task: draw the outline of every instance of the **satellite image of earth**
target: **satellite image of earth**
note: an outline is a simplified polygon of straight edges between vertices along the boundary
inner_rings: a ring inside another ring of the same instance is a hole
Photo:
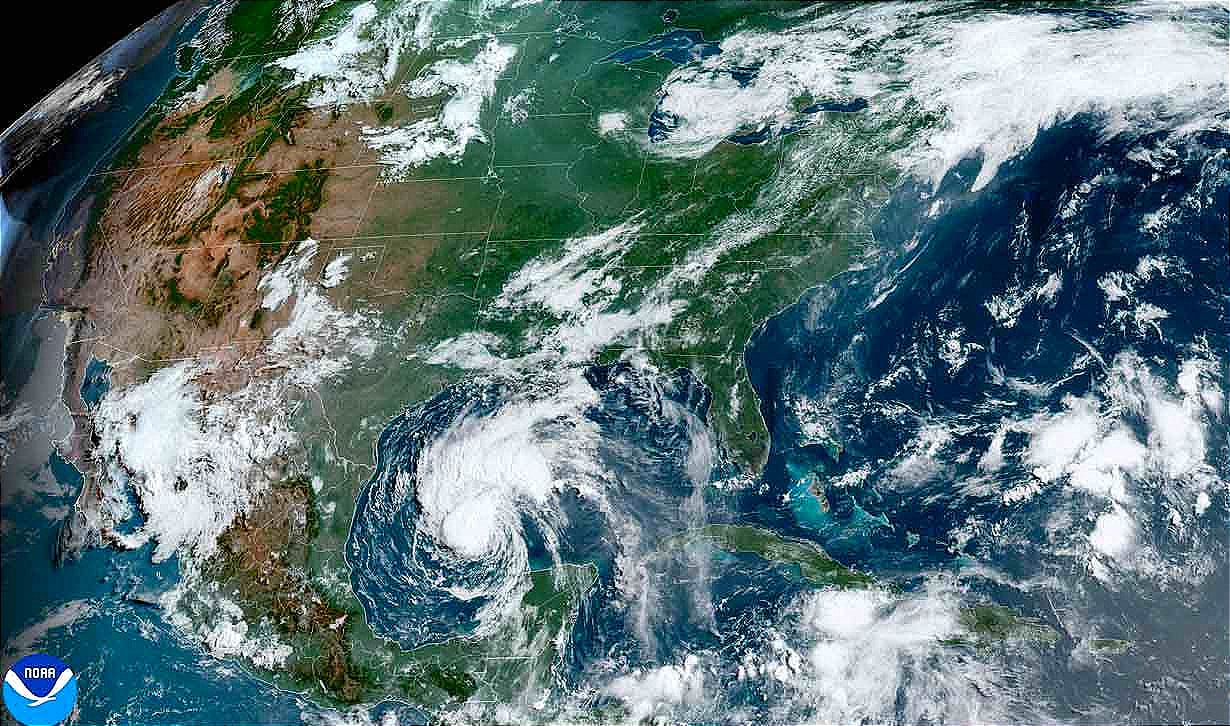
[[[80,679],[73,724],[751,723],[1226,723],[1230,718],[1230,13],[1227,3],[638,3],[398,0],[175,3],[71,77],[0,135],[0,647],[2,668],[35,651],[63,659]]]

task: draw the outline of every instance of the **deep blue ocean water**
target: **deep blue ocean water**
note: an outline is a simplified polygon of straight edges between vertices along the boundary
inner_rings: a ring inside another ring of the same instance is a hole
[[[79,675],[79,723],[218,724],[298,724],[312,707],[295,694],[281,693],[236,666],[203,654],[198,644],[183,642],[157,609],[128,600],[133,591],[158,592],[171,588],[178,578],[175,560],[153,565],[148,551],[89,550],[76,560],[56,566],[56,548],[60,525],[41,511],[45,507],[68,507],[81,486],[81,474],[51,451],[44,472],[29,472],[57,482],[72,494],[14,498],[3,507],[6,530],[0,570],[5,598],[0,614],[0,643],[5,643],[64,604],[80,603],[90,613],[66,629],[53,629],[39,646],[63,659]],[[186,75],[174,66],[176,49],[196,35],[204,18],[200,16],[174,33],[160,51],[132,66],[133,57],[149,50],[144,46],[114,49],[103,57],[104,68],[128,68],[111,101],[66,132],[59,145],[27,172],[43,181],[24,190],[6,191],[6,235],[21,229],[37,245],[10,249],[7,265],[19,266],[46,255],[45,243],[74,224],[73,215],[99,178],[89,176],[106,164],[127,134],[173,79]],[[0,369],[5,390],[14,396],[32,376],[40,339],[34,332],[35,320],[55,312],[39,309],[7,315],[0,322]],[[104,362],[92,361],[82,395],[87,402],[96,402],[106,393],[108,378]],[[80,262],[79,248],[57,257],[60,265]]]
[[[1178,143],[1161,136],[1104,136],[1095,118],[1080,118],[1041,133],[1029,152],[1003,166],[987,188],[969,192],[980,162],[971,158],[952,171],[933,195],[908,184],[900,186],[876,222],[877,255],[872,263],[813,290],[759,328],[745,359],[774,442],[761,487],[705,494],[705,521],[739,521],[819,542],[838,559],[910,591],[927,572],[962,572],[982,562],[1018,581],[1053,576],[1070,589],[1058,596],[973,577],[974,591],[1065,632],[1056,608],[1079,608],[1106,624],[1103,633],[1151,645],[1120,661],[1116,672],[1073,670],[1068,658],[1078,644],[1064,635],[1042,663],[1043,698],[1077,712],[1120,706],[1115,699],[1138,692],[1139,678],[1194,684],[1160,696],[1148,706],[1151,717],[1223,713],[1224,691],[1207,673],[1230,669],[1225,633],[1205,633],[1203,624],[1229,619],[1225,491],[1212,491],[1213,505],[1190,525],[1197,533],[1183,542],[1167,541],[1165,500],[1144,532],[1164,557],[1212,556],[1224,563],[1193,588],[1123,572],[1130,587],[1110,588],[1056,550],[1048,531],[1051,516],[1076,501],[1077,511],[1096,513],[1099,503],[1053,486],[1021,506],[1004,502],[1000,492],[1031,478],[1020,462],[996,471],[993,488],[964,486],[984,476],[970,451],[985,451],[1004,416],[1057,414],[1068,397],[1096,393],[1117,353],[1133,351],[1173,383],[1180,361],[1201,345],[1216,361],[1230,358],[1226,337],[1207,338],[1209,330],[1226,330],[1230,264],[1225,243],[1230,137],[1209,132]],[[749,556],[718,554],[702,583],[682,555],[645,560],[646,572],[658,582],[653,601],[648,634],[629,626],[611,565],[622,549],[612,522],[579,496],[563,496],[562,561],[595,563],[601,576],[571,640],[572,680],[580,684],[593,663],[614,657],[631,667],[669,662],[679,652],[727,648],[733,657],[755,629],[806,588],[789,571]],[[450,570],[412,541],[417,513],[414,497],[393,487],[395,470],[414,471],[418,451],[461,417],[491,417],[514,393],[462,385],[397,418],[381,436],[379,471],[362,493],[348,550],[356,588],[377,631],[410,645],[467,632],[482,601],[461,601],[429,582],[481,585],[490,572]],[[683,370],[675,380],[655,381],[622,365],[588,372],[602,404],[586,413],[602,430],[602,464],[618,484],[618,506],[649,541],[688,527],[685,461],[689,443],[681,420],[661,416],[660,390],[703,419],[708,396]],[[1160,332],[1114,319],[1100,280],[1149,256],[1169,259],[1178,273],[1157,278],[1142,296],[1171,313]],[[945,446],[922,457],[929,470],[904,482],[897,466],[921,431],[940,423],[954,431]],[[797,414],[799,400],[823,400],[828,437],[817,440]],[[1209,430],[1207,459],[1221,473],[1229,469],[1225,418]],[[1013,289],[1024,302],[1006,326],[987,302]],[[1172,144],[1177,152],[1166,174],[1158,175],[1145,152]],[[1142,234],[1150,216],[1167,205],[1177,210],[1155,234]],[[729,682],[731,702],[754,705],[763,695]],[[525,521],[535,566],[550,565],[529,520]],[[1061,283],[1044,298],[1034,291],[1054,274]],[[1020,435],[1004,444],[1009,455],[1026,445]],[[862,471],[856,483],[840,484],[843,476]],[[954,546],[963,528],[974,533]]]
[[[903,488],[893,482],[887,464],[930,421],[965,421],[969,447],[984,448],[1002,407],[1057,411],[1065,394],[1084,395],[1098,383],[1097,368],[1070,377],[1072,363],[1094,346],[1105,359],[1129,347],[1168,372],[1198,332],[1227,328],[1227,136],[1207,132],[1184,146],[1172,172],[1159,181],[1133,151],[1165,140],[1146,137],[1104,139],[1083,119],[1043,132],[1028,154],[1005,165],[987,188],[970,194],[977,159],[955,168],[934,196],[902,185],[877,220],[878,263],[814,289],[763,325],[746,351],[747,366],[774,439],[762,488],[704,492],[704,521],[739,521],[815,540],[841,560],[909,589],[924,570],[957,570],[973,561],[986,561],[1022,580],[1049,570],[1044,517],[1062,493],[1046,491],[1022,507],[1007,507],[996,494],[973,496],[952,483],[975,475],[973,461],[942,460],[934,478]],[[165,590],[176,578],[175,562],[151,565],[145,552],[92,551],[59,570],[50,565],[56,529],[31,508],[5,514],[36,537],[6,561],[5,576],[29,582],[28,598],[4,609],[6,636],[38,619],[46,604],[82,599],[98,610],[54,643],[82,675],[83,721],[92,722],[114,712],[147,722],[292,723],[310,706],[177,639],[156,611],[125,599],[129,592]],[[648,634],[636,632],[620,603],[615,564],[621,544],[593,503],[566,491],[561,497],[560,560],[596,564],[600,580],[584,605],[568,651],[570,683],[581,684],[596,662],[615,657],[630,666],[659,664],[681,650],[712,649],[737,655],[746,638],[806,588],[790,571],[750,556],[715,554],[700,604],[690,561],[681,554],[646,559],[646,573],[657,582],[653,605]],[[361,492],[347,553],[355,588],[376,631],[409,646],[469,631],[480,601],[462,601],[431,583],[449,563],[414,545],[415,499],[393,491],[396,470],[412,470],[422,448],[461,417],[488,417],[523,390],[466,384],[447,391],[391,421],[379,439],[379,469]],[[1230,616],[1224,566],[1195,591],[1108,590],[1081,573],[1059,573],[1074,583],[1070,604],[1112,617],[1123,635],[1152,646],[1114,672],[1071,671],[1063,638],[1045,666],[1050,699],[1076,710],[1135,691],[1141,677],[1191,684],[1150,704],[1150,717],[1222,713],[1224,693],[1206,672],[1225,672],[1227,649],[1215,641],[1191,653],[1190,638],[1221,637],[1201,630]],[[618,513],[654,542],[695,524],[686,466],[689,432],[680,411],[704,419],[710,394],[683,370],[655,380],[623,364],[586,372],[601,402],[584,414],[601,432],[597,458],[615,486]],[[1182,260],[1188,275],[1159,282],[1150,299],[1172,311],[1161,337],[1111,326],[1098,278],[1146,254],[1164,254]],[[985,304],[991,295],[1051,271],[1064,276],[1051,312],[1025,304],[1010,330],[997,327]],[[1143,216],[1196,189],[1211,203],[1175,216],[1160,237],[1140,235]],[[806,435],[792,405],[801,397],[826,400],[832,439],[820,442]],[[1043,599],[986,581],[977,586],[999,601],[1058,626]],[[1005,543],[982,532],[954,551],[950,534],[971,520],[1016,526],[1024,535]],[[1225,555],[1225,493],[1217,491],[1200,542]],[[941,354],[944,332],[958,328],[975,353],[955,371]],[[539,523],[522,521],[532,567],[552,564]],[[1209,459],[1227,471],[1225,420],[1211,435]],[[1060,382],[1043,396],[1004,386],[1005,379]],[[730,702],[755,706],[765,695],[731,682],[726,691]],[[1074,191],[1096,176],[1101,179],[1072,216],[1061,213]],[[870,473],[857,484],[836,488],[833,480],[865,466]],[[487,573],[447,570],[449,584],[485,578]],[[71,487],[75,471],[53,458],[48,465]],[[96,368],[88,393],[104,392],[105,371]],[[1207,342],[1222,361],[1230,354],[1220,337]],[[937,198],[946,211],[927,216]],[[999,476],[1025,478],[1026,473],[1009,469]],[[905,362],[910,375],[889,378]],[[826,507],[810,492],[825,491]],[[732,473],[719,465],[713,479]]]
[[[1230,620],[1225,489],[1212,492],[1213,504],[1194,524],[1196,546],[1167,538],[1167,502],[1159,497],[1145,536],[1179,567],[1196,555],[1221,563],[1200,587],[1160,586],[1144,576],[1121,589],[1107,588],[1057,554],[1047,535],[1048,517],[1074,495],[1053,486],[1020,507],[1003,503],[1000,491],[1031,479],[1022,464],[1004,466],[989,491],[961,486],[980,477],[977,460],[945,451],[985,451],[1002,416],[1063,411],[1065,396],[1083,396],[1097,389],[1116,353],[1132,350],[1171,383],[1193,348],[1204,346],[1218,362],[1221,389],[1228,390],[1229,337],[1206,333],[1230,330],[1230,255],[1226,243],[1230,189],[1230,136],[1210,131],[1176,144],[1174,160],[1162,175],[1148,161],[1150,151],[1169,146],[1166,136],[1123,134],[1106,140],[1094,119],[1080,118],[1043,132],[1025,155],[1003,166],[985,190],[966,192],[979,164],[973,159],[951,172],[932,200],[903,186],[883,211],[875,232],[884,255],[878,265],[841,275],[763,325],[746,351],[747,366],[772,434],[772,449],[765,475],[773,494],[789,493],[790,507],[760,507],[761,520],[775,529],[812,537],[845,563],[888,576],[986,562],[1020,580],[1053,575],[1070,584],[1067,606],[1084,609],[1121,637],[1155,644],[1097,679],[1070,667],[1065,656],[1075,644],[1064,638],[1049,665],[1051,698],[1078,711],[1138,690],[1140,680],[1193,683],[1150,706],[1149,718],[1165,720],[1202,714],[1214,720],[1225,714],[1224,682],[1206,674],[1230,672],[1230,648],[1225,632],[1206,632],[1207,623]],[[1169,312],[1160,330],[1118,325],[1098,280],[1149,255],[1179,260],[1181,272],[1155,278],[1141,297]],[[900,482],[893,467],[921,429],[940,421],[958,432],[948,448],[927,458],[935,469],[923,481]],[[1052,302],[1028,301],[1008,328],[997,325],[985,303],[995,295],[1045,280],[1056,271],[1063,281]],[[981,585],[998,600],[1054,623],[1053,604],[989,582]],[[1223,477],[1230,467],[1225,413],[1210,420],[1207,459]],[[817,441],[806,434],[792,403],[801,399],[822,401],[829,441]],[[973,352],[956,371],[945,357],[945,336],[955,330]],[[1155,235],[1142,233],[1148,217],[1166,206],[1178,210]],[[954,549],[952,534],[974,521],[976,536]],[[806,485],[820,481],[830,509],[825,513]],[[834,485],[842,476],[866,470],[858,484]],[[1092,346],[1105,363],[1080,366]],[[946,210],[933,218],[926,212],[936,197]],[[1025,442],[1008,438],[1004,451],[1018,450]],[[1013,387],[1007,380],[1054,385]],[[1179,202],[1200,199],[1197,209]]]
[[[377,449],[377,470],[359,494],[347,550],[354,589],[362,602],[374,630],[409,647],[473,632],[477,613],[491,598],[463,599],[447,588],[489,589],[514,573],[504,572],[501,561],[468,561],[434,544],[419,528],[421,506],[414,493],[398,485],[398,474],[417,471],[425,448],[444,432],[463,423],[499,415],[506,405],[515,413],[528,403],[523,381],[457,385],[396,418],[383,430]],[[705,420],[709,394],[686,369],[660,381],[625,364],[589,368],[584,377],[599,395],[599,405],[585,408],[584,418],[598,430],[593,452],[585,458],[600,467],[606,480],[591,483],[607,488],[616,521],[632,527],[651,543],[688,528],[682,505],[695,491],[686,471],[690,424]],[[553,505],[560,516],[547,522],[523,515],[513,536],[525,539],[530,569],[550,568],[556,560],[597,566],[601,587],[613,587],[615,561],[622,544],[613,536],[611,518],[598,510],[593,501],[567,489]],[[625,621],[610,613],[604,625],[621,633],[588,632],[574,640],[586,648],[627,636]],[[534,426],[537,437],[563,435],[558,427],[575,425],[564,420],[546,420]],[[578,474],[566,465],[556,471],[563,481]],[[537,391],[531,381],[528,399],[550,395],[550,391]],[[558,543],[555,554],[550,551],[547,535]],[[616,599],[595,598],[595,603],[616,603]]]
[[[1130,348],[1169,379],[1201,331],[1229,331],[1230,262],[1226,242],[1230,136],[1208,131],[1174,147],[1177,157],[1160,177],[1143,154],[1170,142],[1162,136],[1103,137],[1091,119],[1080,118],[1043,132],[1027,154],[1005,164],[987,188],[970,193],[979,161],[964,162],[932,195],[905,183],[883,210],[874,228],[883,253],[872,265],[814,289],[762,326],[746,351],[746,363],[774,440],[762,487],[703,492],[703,521],[740,521],[819,542],[839,559],[909,589],[923,570],[958,570],[974,562],[987,562],[1019,579],[1050,574],[1071,585],[1064,605],[1101,615],[1124,637],[1149,645],[1111,671],[1072,671],[1066,658],[1074,644],[1063,638],[1045,665],[1050,700],[1075,711],[1137,692],[1141,679],[1176,686],[1146,706],[1144,720],[1223,718],[1230,643],[1207,624],[1230,620],[1225,490],[1215,491],[1208,516],[1193,523],[1201,552],[1188,552],[1163,536],[1168,515],[1161,504],[1146,534],[1173,561],[1209,552],[1224,563],[1196,588],[1157,589],[1145,578],[1113,591],[1067,563],[1057,569],[1047,544],[1046,517],[1067,495],[1054,488],[1017,507],[997,496],[953,486],[978,476],[976,461],[935,454],[933,476],[901,486],[890,466],[928,423],[956,424],[956,449],[984,450],[1004,411],[1056,412],[1065,398],[1095,391],[1104,370],[1094,363],[1069,373],[1092,347],[1105,361]],[[91,551],[59,569],[52,566],[56,528],[38,509],[72,501],[52,495],[7,506],[4,518],[28,538],[5,537],[4,581],[21,583],[22,597],[6,601],[1,620],[4,641],[47,614],[48,604],[81,600],[95,613],[47,642],[81,674],[83,724],[118,720],[149,723],[298,723],[307,704],[180,640],[156,610],[129,600],[133,591],[164,591],[177,580],[176,562],[150,564],[148,552]],[[693,562],[678,554],[645,560],[646,575],[656,583],[647,633],[637,633],[623,609],[615,572],[622,543],[592,502],[567,490],[560,495],[559,559],[598,566],[599,583],[584,605],[568,651],[569,683],[580,684],[597,661],[616,658],[630,666],[666,663],[677,652],[711,647],[735,654],[745,638],[805,588],[790,571],[745,555],[715,555],[699,602]],[[377,472],[362,490],[347,554],[355,586],[375,630],[408,646],[471,630],[480,600],[462,601],[431,581],[449,566],[448,582],[481,581],[490,574],[415,548],[416,502],[392,490],[396,470],[412,470],[424,446],[462,416],[488,417],[525,390],[491,385],[456,387],[392,420],[379,439]],[[617,364],[585,372],[601,403],[584,414],[600,433],[596,457],[610,478],[617,515],[653,542],[700,522],[687,473],[688,415],[704,419],[710,394],[684,370],[653,377]],[[47,183],[45,205],[32,218],[58,222],[86,176],[174,74],[170,50],[125,82],[119,104],[82,127],[64,149],[76,162]],[[1148,300],[1170,312],[1159,333],[1115,324],[1097,280],[1149,254],[1179,259],[1186,273],[1155,280]],[[1027,302],[1008,329],[994,321],[985,302],[1004,291],[1029,289],[1055,271],[1064,281],[1047,307]],[[658,54],[677,63],[718,50],[692,31],[678,31],[622,53],[619,63]],[[31,317],[3,321],[5,385],[19,381],[36,342],[21,334]],[[976,584],[989,596],[1057,626],[1053,603],[989,581]],[[521,520],[531,567],[550,567],[553,557],[540,521]],[[807,434],[793,404],[802,398],[825,401],[827,440]],[[1178,205],[1157,236],[1140,233],[1146,216],[1191,193],[1209,201],[1195,209]],[[1230,468],[1225,417],[1211,427],[1208,458],[1223,476]],[[81,395],[92,404],[107,392],[105,365],[92,362]],[[46,463],[52,477],[73,492],[81,475],[54,454]],[[943,343],[957,329],[970,356],[954,369]],[[764,696],[727,683],[730,702],[756,705]],[[1204,339],[1218,361],[1230,359],[1226,335]],[[857,112],[857,101],[819,102],[813,111]],[[1029,473],[1010,466],[996,474],[1000,486],[1026,480]],[[972,521],[980,524],[958,549],[951,535]],[[1044,385],[1045,391],[1004,385],[1009,379]],[[834,486],[836,479],[867,470],[855,484]],[[997,538],[992,525],[1010,526],[1018,537]],[[669,133],[669,119],[658,119],[657,133]],[[733,473],[719,462],[713,480]]]

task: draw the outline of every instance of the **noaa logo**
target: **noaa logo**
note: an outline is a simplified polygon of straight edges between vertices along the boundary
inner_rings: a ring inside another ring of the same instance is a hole
[[[76,676],[68,666],[57,658],[42,654],[33,654],[19,660],[6,672],[3,689],[3,699],[9,711],[17,721],[28,726],[53,726],[62,722],[71,714],[77,700],[78,688]]]

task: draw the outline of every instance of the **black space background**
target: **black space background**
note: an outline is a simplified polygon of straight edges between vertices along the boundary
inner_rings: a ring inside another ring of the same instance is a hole
[[[172,4],[172,0],[149,2],[133,0],[24,0],[6,9],[6,28],[0,44],[0,75],[6,87],[0,99],[0,133],[48,93],[116,42]]]

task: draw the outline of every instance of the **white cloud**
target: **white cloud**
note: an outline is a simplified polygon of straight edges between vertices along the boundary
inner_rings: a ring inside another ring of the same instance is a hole
[[[615,679],[605,688],[606,692],[620,699],[629,709],[631,722],[641,723],[657,715],[669,714],[674,707],[698,705],[705,700],[704,673],[697,655],[688,655],[680,665],[671,664],[653,668],[639,669]]]
[[[440,157],[458,161],[471,142],[486,142],[487,138],[479,122],[483,105],[495,92],[496,81],[511,62],[517,51],[517,46],[502,44],[493,38],[468,62],[449,59],[438,61],[422,71],[418,77],[405,86],[405,91],[411,98],[425,98],[441,94],[450,94],[438,116],[421,120],[405,126],[389,127],[367,127],[363,129],[363,140],[379,153],[381,162],[387,165],[384,174],[387,179],[402,179],[415,167]]]
[[[353,6],[345,23],[332,35],[305,45],[292,55],[277,60],[276,64],[295,72],[291,85],[314,83],[314,90],[307,103],[314,107],[341,105],[370,100],[385,90],[394,79],[404,50],[426,45],[430,38],[432,21],[442,5],[432,0],[396,3],[389,12],[381,14],[375,2],[366,2]]]

